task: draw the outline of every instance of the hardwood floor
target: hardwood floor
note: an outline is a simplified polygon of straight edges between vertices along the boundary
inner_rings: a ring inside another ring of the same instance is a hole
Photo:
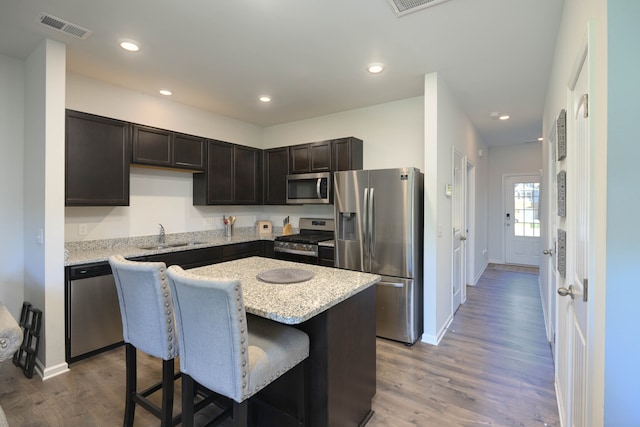
[[[458,311],[447,333],[439,346],[418,343],[412,347],[382,339],[377,340],[377,393],[373,402],[374,414],[367,427],[394,426],[560,426],[553,382],[554,372],[549,344],[546,340],[536,274],[528,271],[510,271],[502,266],[489,266],[476,287],[468,287],[466,303]],[[124,405],[124,348],[119,348],[72,365],[70,372],[43,382],[36,376],[30,381],[9,361],[0,365],[0,401],[11,427],[34,426],[117,426],[122,424]],[[139,353],[139,383],[142,388],[160,377],[161,366],[158,361]],[[144,410],[137,409],[134,426],[158,426],[158,421]],[[177,382],[175,405],[179,411],[179,382]]]

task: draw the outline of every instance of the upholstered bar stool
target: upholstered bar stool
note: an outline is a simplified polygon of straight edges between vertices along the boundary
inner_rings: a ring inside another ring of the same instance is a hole
[[[136,262],[127,260],[119,254],[109,258],[118,293],[123,329],[123,337],[126,347],[126,391],[124,427],[133,426],[136,404],[140,405],[160,419],[162,427],[167,427],[179,423],[179,417],[173,418],[174,379],[178,377],[174,374],[174,358],[179,355],[178,344],[174,322],[174,307],[169,284],[166,275],[166,265],[161,262]],[[162,359],[162,381],[139,393],[137,385],[136,348],[152,356]],[[160,407],[148,399],[148,396],[162,388],[162,402]]]
[[[193,392],[194,382],[233,400],[233,426],[238,427],[247,425],[248,411],[248,399],[294,367],[298,374],[297,413],[295,417],[300,426],[306,425],[307,388],[304,384],[304,374],[303,361],[309,356],[309,338],[305,333],[295,328],[255,316],[246,317],[241,284],[239,280],[222,279],[216,280],[200,277],[185,271],[178,266],[171,266],[167,272],[175,304],[177,328],[181,351],[180,358],[180,367],[182,374],[182,426],[193,427]]]

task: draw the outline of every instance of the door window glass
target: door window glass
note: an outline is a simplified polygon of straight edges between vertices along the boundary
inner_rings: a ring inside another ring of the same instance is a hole
[[[515,236],[522,237],[540,237],[540,231],[539,210],[540,184],[535,182],[514,183],[514,218],[515,216],[514,230]]]

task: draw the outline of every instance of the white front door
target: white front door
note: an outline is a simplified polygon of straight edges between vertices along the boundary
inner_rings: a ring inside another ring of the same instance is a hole
[[[506,263],[538,266],[540,257],[540,217],[539,213],[540,201],[540,175],[514,175],[505,177],[504,181],[505,195],[505,215],[504,219],[505,231],[505,259]]]
[[[570,84],[569,108],[567,110],[567,144],[566,159],[560,163],[559,168],[567,171],[566,218],[560,218],[559,228],[566,231],[566,275],[558,274],[558,292],[557,363],[557,385],[560,414],[564,426],[580,427],[590,425],[588,405],[591,385],[588,367],[590,355],[589,344],[591,332],[588,327],[590,314],[588,281],[589,273],[590,194],[592,190],[590,169],[592,146],[589,129],[589,104],[588,100],[589,78],[589,62],[588,45],[580,56]]]
[[[465,204],[467,199],[466,190],[466,183],[467,167],[466,156],[459,152],[454,147],[453,152],[453,173],[452,204],[452,224],[453,228],[452,239],[452,311],[453,314],[466,299],[466,264],[465,260],[466,238],[466,208]]]

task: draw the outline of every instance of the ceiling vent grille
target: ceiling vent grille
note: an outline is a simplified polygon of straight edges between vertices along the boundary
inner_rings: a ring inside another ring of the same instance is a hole
[[[80,39],[85,39],[89,37],[93,32],[92,31],[64,20],[43,12],[39,15],[38,20],[40,23],[48,27]]]
[[[389,4],[394,11],[397,17],[400,17],[423,9],[429,7],[448,1],[449,0],[387,0]]]

